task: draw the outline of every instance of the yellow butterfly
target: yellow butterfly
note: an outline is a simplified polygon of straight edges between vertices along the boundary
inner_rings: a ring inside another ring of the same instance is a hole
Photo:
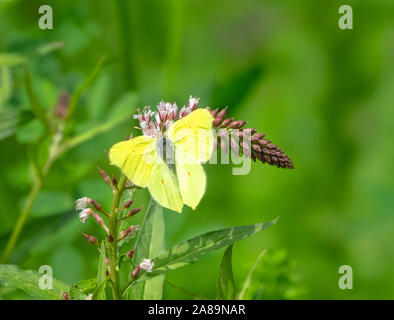
[[[208,161],[213,150],[213,143],[214,139],[212,129],[213,116],[207,109],[197,109],[181,119],[173,123],[163,134],[159,133],[155,137],[147,136],[141,136],[115,144],[111,149],[109,155],[111,164],[119,167],[126,176],[136,185],[142,187],[147,187],[154,199],[162,206],[181,213],[184,203],[194,210],[200,201],[205,191],[206,185],[206,175],[200,163]]]

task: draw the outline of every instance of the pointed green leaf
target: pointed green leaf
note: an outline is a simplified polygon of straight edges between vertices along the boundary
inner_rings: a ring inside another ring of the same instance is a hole
[[[12,91],[12,82],[10,69],[7,67],[2,67],[4,68],[0,68],[0,110],[1,110],[3,106],[8,100],[11,95]]]
[[[103,55],[99,60],[92,71],[89,75],[84,81],[76,90],[72,96],[70,102],[68,109],[67,116],[67,118],[71,117],[75,111],[75,110],[80,98],[85,91],[92,83],[98,74],[105,60],[105,55]]]
[[[113,110],[108,116],[106,121],[93,127],[90,129],[80,134],[65,141],[61,148],[60,154],[83,143],[102,133],[109,131],[117,125],[126,120],[129,119],[129,115],[131,115],[135,109],[138,100],[136,94],[132,92],[128,92],[121,97],[110,109]]]
[[[216,231],[209,232],[191,239],[175,245],[170,249],[153,259],[155,263],[152,273],[145,272],[141,277],[131,283],[130,285],[134,285],[149,278],[152,278],[172,270],[174,270],[193,263],[203,255],[207,253],[227,246],[235,242],[249,237],[273,225],[277,222],[277,219],[264,223],[262,223],[251,225],[228,228]]]
[[[155,201],[152,198],[148,209],[140,232],[136,242],[136,251],[133,259],[134,265],[138,265],[144,258],[152,258],[164,252],[165,250],[165,228],[162,207]],[[157,300],[162,299],[163,286],[164,282],[164,275],[143,282],[133,287],[130,293],[133,299],[146,300]]]
[[[50,123],[46,114],[46,111],[40,103],[40,102],[38,98],[33,89],[32,81],[29,70],[28,65],[25,65],[25,73],[24,80],[28,98],[29,99],[30,107],[35,116],[44,124],[46,128],[51,129],[51,127]]]
[[[17,267],[19,266],[11,265],[0,265],[0,285],[5,286],[16,288],[22,290],[31,296],[35,298],[47,300],[62,300],[62,292],[69,292],[69,287],[70,286],[59,280],[53,279],[52,285],[52,289],[41,289],[39,286],[39,279],[45,275],[31,270],[22,270]]]
[[[100,252],[99,263],[98,267],[97,282],[98,286],[96,292],[95,290],[94,298],[98,300],[105,300],[106,298],[105,294],[106,278],[106,265],[105,258],[106,260],[105,251],[105,245],[103,240],[102,242]]]
[[[54,42],[49,42],[39,46],[36,48],[35,53],[39,55],[46,55],[51,53],[64,47],[64,43],[61,41],[52,41]]]
[[[233,244],[231,244],[226,250],[223,256],[222,261],[220,267],[217,288],[217,300],[233,300],[235,297],[235,287],[232,266],[232,250]]]
[[[252,278],[255,271],[262,258],[266,252],[266,249],[263,249],[257,258],[254,264],[250,270],[243,284],[243,286],[238,296],[239,301],[240,300],[244,300],[246,297],[248,291],[252,283]]]

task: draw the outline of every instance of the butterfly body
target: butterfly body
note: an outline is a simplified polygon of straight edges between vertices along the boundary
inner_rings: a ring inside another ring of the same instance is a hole
[[[141,187],[147,187],[154,199],[162,206],[180,213],[185,204],[195,209],[204,194],[206,186],[206,175],[200,163],[208,161],[213,150],[213,138],[212,127],[213,117],[207,109],[198,109],[172,124],[165,133],[158,133],[155,137],[141,136],[115,144],[111,149],[109,153],[111,164],[118,166],[133,183]]]

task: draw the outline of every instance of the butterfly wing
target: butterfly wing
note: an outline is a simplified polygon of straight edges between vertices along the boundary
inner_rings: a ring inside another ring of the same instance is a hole
[[[199,163],[208,161],[213,151],[214,139],[212,128],[213,117],[209,111],[205,109],[197,109],[185,117],[177,121],[168,129],[167,136],[174,144],[176,150],[181,149],[187,156],[187,158],[192,158]]]
[[[213,146],[214,138],[212,128],[213,117],[209,111],[205,109],[197,109],[187,116],[176,122],[168,129],[168,137],[173,141],[175,150],[175,163],[178,182],[180,192],[183,203],[189,206],[194,210],[196,208],[205,192],[206,184],[206,176],[203,168],[200,163],[208,161],[213,150]]]
[[[136,185],[141,187],[145,187],[150,183],[154,171],[156,154],[155,149],[155,138],[144,136],[140,136],[130,140],[124,141],[116,144],[111,148],[109,153],[110,163],[120,168],[125,175]]]
[[[186,155],[181,149],[177,149],[175,152],[176,170],[180,192],[183,203],[189,206],[194,210],[199,203],[205,192],[206,186],[206,177],[205,172],[201,164],[195,161]]]
[[[157,156],[155,166],[153,172],[152,178],[148,186],[149,191],[155,200],[163,207],[165,207],[177,212],[181,213],[182,211],[183,203],[179,191],[179,187],[175,175],[164,162],[159,155]]]

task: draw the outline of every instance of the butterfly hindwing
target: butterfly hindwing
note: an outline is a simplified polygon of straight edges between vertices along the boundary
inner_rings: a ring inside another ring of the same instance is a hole
[[[201,164],[197,162],[193,161],[181,150],[177,149],[175,153],[176,165],[176,170],[179,187],[180,192],[183,203],[189,206],[194,210],[196,208],[204,194],[206,186],[206,176],[203,168]]]
[[[183,203],[179,191],[179,187],[175,175],[159,156],[157,156],[156,160],[155,169],[154,167],[152,178],[148,186],[149,191],[155,200],[162,206],[170,209],[179,213],[183,212],[182,211]]]

